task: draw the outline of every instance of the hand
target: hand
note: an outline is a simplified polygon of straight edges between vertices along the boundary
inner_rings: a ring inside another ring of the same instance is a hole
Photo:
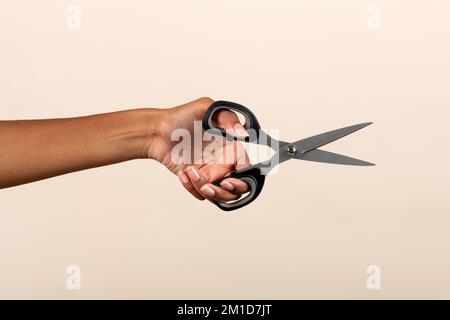
[[[192,138],[194,131],[194,121],[201,121],[206,111],[213,101],[207,98],[202,98],[184,105],[168,109],[144,108],[72,118],[33,120],[0,121],[0,189],[44,179],[68,173],[141,158],[153,158],[164,164],[169,170],[178,175],[184,187],[197,198],[219,201],[230,201],[238,198],[247,191],[247,184],[239,180],[229,178],[222,182],[221,187],[214,186],[210,183],[222,178],[233,169],[241,169],[249,164],[247,156],[241,144],[236,142],[226,143],[223,137],[218,137],[219,145],[214,156],[203,157],[203,151],[209,143],[202,143],[192,154],[200,153],[200,158],[190,159],[182,163],[172,162],[172,150],[179,142],[170,140],[175,129],[187,129]],[[246,133],[235,114],[226,110],[219,112],[214,120],[217,126],[226,129],[232,134],[242,135]],[[222,159],[221,155],[226,155],[228,159]],[[198,131],[203,132],[200,124]]]
[[[220,188],[211,183],[222,178],[232,170],[238,170],[249,165],[249,159],[242,145],[238,142],[228,143],[223,139],[223,146],[215,156],[204,159],[192,158],[190,163],[174,163],[172,157],[172,149],[179,141],[171,141],[171,136],[173,131],[180,128],[187,129],[194,137],[194,121],[201,121],[208,108],[214,101],[208,98],[201,98],[180,106],[168,109],[162,110],[159,117],[157,133],[148,139],[148,157],[157,160],[178,176],[184,188],[199,200],[207,199],[211,201],[226,202],[236,200],[244,193],[248,192],[248,185],[239,179],[229,178],[222,180]],[[235,113],[227,110],[223,110],[218,112],[214,120],[216,126],[224,129],[232,135],[241,136],[246,132]],[[201,155],[209,143],[203,143]],[[201,164],[193,164],[195,160],[200,160]],[[228,161],[222,161],[224,153]],[[192,155],[197,153],[192,147]]]

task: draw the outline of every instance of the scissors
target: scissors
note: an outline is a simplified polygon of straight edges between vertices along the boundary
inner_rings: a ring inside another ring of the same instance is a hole
[[[373,166],[373,163],[368,162],[342,155],[319,149],[318,148],[344,137],[373,123],[371,122],[358,124],[334,130],[302,139],[292,143],[287,142],[275,139],[262,130],[256,117],[248,108],[236,103],[225,101],[215,101],[208,109],[203,119],[203,126],[204,130],[211,134],[226,137],[227,140],[242,140],[246,142],[269,146],[275,153],[270,159],[247,167],[240,170],[234,170],[227,176],[212,183],[219,186],[221,181],[226,178],[232,177],[243,181],[247,183],[250,190],[247,196],[233,202],[214,202],[218,207],[225,211],[230,211],[238,209],[247,205],[254,201],[260,194],[265,182],[266,175],[277,165],[291,159],[303,160],[310,161],[335,164],[361,166]],[[235,111],[243,115],[245,119],[244,127],[249,134],[245,137],[239,138],[231,135],[221,128],[216,127],[213,120],[215,113],[224,109]]]

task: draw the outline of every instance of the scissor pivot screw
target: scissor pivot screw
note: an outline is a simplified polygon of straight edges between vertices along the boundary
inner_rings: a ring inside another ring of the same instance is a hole
[[[293,156],[297,154],[297,148],[295,146],[291,145],[290,144],[287,148],[287,152],[289,156]]]

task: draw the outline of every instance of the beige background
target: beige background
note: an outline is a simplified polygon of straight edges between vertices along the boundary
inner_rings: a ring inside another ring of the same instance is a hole
[[[207,202],[197,202],[179,186],[177,178],[153,161],[136,161],[63,176],[41,182],[0,191],[0,298],[427,298],[450,298],[450,178],[449,159],[450,1],[377,1],[382,9],[382,29],[377,31],[366,28],[368,1],[225,0],[163,1],[0,1],[0,119],[67,117],[145,106],[173,106],[204,95],[238,102],[252,108],[265,128],[279,128],[282,139],[293,140],[342,126],[372,120],[375,124],[326,148],[377,163],[372,169],[290,161],[269,179],[259,200],[235,214],[224,214]],[[82,269],[82,289],[76,292],[66,289],[66,266],[77,263]],[[66,7],[73,2],[81,6],[82,30],[71,31],[66,28]],[[382,269],[382,290],[366,289],[366,268],[373,263]]]

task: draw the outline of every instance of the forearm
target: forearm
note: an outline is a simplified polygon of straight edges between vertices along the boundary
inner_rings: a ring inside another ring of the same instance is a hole
[[[157,129],[159,111],[155,109],[139,109],[77,118],[42,120],[8,121],[0,121],[0,188],[9,187],[75,171],[141,158],[147,158],[148,144]]]

